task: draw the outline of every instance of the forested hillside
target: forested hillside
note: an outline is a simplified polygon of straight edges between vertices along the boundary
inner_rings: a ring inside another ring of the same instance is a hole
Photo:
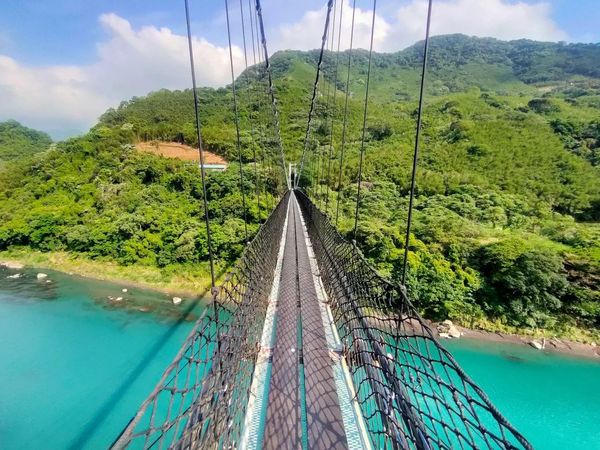
[[[507,42],[454,35],[433,38],[423,129],[424,136],[418,176],[415,221],[410,249],[408,289],[417,306],[431,319],[450,318],[467,325],[503,330],[544,328],[554,333],[586,340],[599,338],[600,323],[600,45],[561,44],[520,41]],[[17,164],[0,174],[0,249],[22,246],[44,250],[59,249],[122,262],[162,266],[167,270],[184,265],[202,265],[206,259],[205,238],[200,222],[197,170],[180,162],[135,153],[129,144],[141,140],[167,140],[196,145],[191,91],[163,91],[132,99],[106,112],[87,136],[62,143],[32,165]],[[401,264],[414,133],[421,43],[400,52],[375,55],[369,107],[365,170],[358,245],[382,271],[398,280]],[[330,212],[339,196],[341,207],[340,229],[347,234],[352,227],[366,68],[366,52],[358,51],[353,55],[349,86],[345,86],[347,53],[341,54],[338,80],[335,84],[335,54],[326,56],[311,149],[304,180],[316,192],[331,191]],[[302,150],[317,53],[288,51],[272,57],[286,157],[297,161]],[[258,153],[259,182],[275,194],[278,188],[268,155],[275,153],[260,93],[264,86],[264,73],[253,67],[238,79],[243,130],[242,143],[249,193],[254,189],[253,154]],[[231,262],[242,248],[242,215],[234,165],[222,174],[210,173],[211,215],[215,218],[220,260]],[[233,162],[236,158],[235,135],[230,89],[202,89],[200,93],[204,140],[208,148]],[[345,93],[349,94],[348,140],[340,190],[336,182]],[[325,106],[337,91],[335,118],[332,128]],[[255,199],[250,196],[252,231],[259,218]],[[330,134],[333,133],[332,173],[326,173]]]
[[[4,161],[27,157],[39,152],[47,150],[52,142],[50,138],[46,133],[28,128],[23,126],[19,123],[13,120],[0,123],[0,161]]]

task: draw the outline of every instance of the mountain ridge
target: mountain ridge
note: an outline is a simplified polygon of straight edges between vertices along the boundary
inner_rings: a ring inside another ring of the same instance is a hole
[[[567,46],[566,55],[560,44],[499,44],[492,40],[455,36],[435,38],[432,42],[447,51],[438,53],[428,77],[412,236],[409,247],[408,287],[411,298],[428,319],[450,319],[459,323],[499,331],[539,331],[585,341],[600,341],[600,229],[595,221],[600,220],[600,83],[584,74],[596,60],[596,47]],[[195,273],[206,269],[206,238],[198,205],[201,191],[196,166],[131,150],[138,141],[164,140],[197,145],[192,91],[175,91],[161,90],[125,101],[105,112],[88,134],[62,142],[32,162],[23,159],[0,173],[0,250],[22,247],[45,251],[66,251],[96,259],[157,267],[168,276],[192,268]],[[401,272],[420,71],[418,46],[399,55],[375,55],[368,108],[360,218],[356,238],[363,252],[385,275],[397,280]],[[319,89],[302,185],[331,194],[330,205],[340,199],[340,233],[352,236],[365,84],[366,53],[354,52],[350,85],[345,86],[345,64],[336,85],[332,55],[326,57],[323,81]],[[199,88],[203,143],[212,151],[232,162],[225,172],[208,174],[210,210],[218,259],[225,264],[234,261],[244,247],[236,131],[230,88]],[[241,147],[250,231],[256,230],[261,215],[282,189],[265,72],[254,66],[237,78]],[[314,52],[281,52],[272,59],[286,158],[297,161],[304,147],[308,109],[315,75]],[[337,174],[345,95],[349,101],[345,155],[341,173]],[[256,185],[268,188],[269,196],[253,199]],[[331,174],[317,168],[326,166],[332,135]],[[552,81],[537,81],[550,63]]]

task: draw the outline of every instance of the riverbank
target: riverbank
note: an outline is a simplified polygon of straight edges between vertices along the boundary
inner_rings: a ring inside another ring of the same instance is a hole
[[[22,268],[49,269],[64,273],[103,281],[107,281],[127,287],[136,287],[155,290],[168,294],[190,297],[199,297],[210,290],[210,277],[208,265],[204,264],[195,266],[174,266],[167,268],[160,268],[137,265],[123,266],[110,261],[94,260],[64,252],[37,252],[26,249],[17,249],[0,252],[0,264],[16,269]]]
[[[207,265],[193,267],[187,266],[177,266],[166,269],[138,265],[122,266],[112,262],[95,260],[63,252],[36,252],[26,249],[9,250],[0,253],[0,264],[17,270],[21,268],[50,269],[65,273],[102,281],[107,281],[127,287],[136,287],[150,289],[171,295],[186,297],[198,297],[210,290],[210,278]],[[540,342],[545,338],[546,344],[543,351],[554,352],[595,359],[600,359],[600,338],[589,331],[577,328],[572,328],[562,334],[551,330],[524,330],[518,329],[507,331],[496,324],[486,322],[478,329],[456,326],[461,333],[463,339],[511,344],[530,345],[533,340]],[[435,332],[437,324],[431,324]]]
[[[548,337],[539,337],[535,338],[527,335],[512,334],[470,329],[457,326],[462,335],[460,339],[473,340],[481,342],[490,342],[508,344],[513,344],[531,346],[532,341],[541,344],[545,343],[544,348],[538,351],[557,353],[593,359],[600,361],[600,347],[596,344],[577,342],[559,338],[554,336]]]

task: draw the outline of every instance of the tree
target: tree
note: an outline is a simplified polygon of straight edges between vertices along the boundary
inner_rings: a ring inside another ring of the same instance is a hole
[[[557,312],[561,307],[561,297],[565,293],[568,284],[563,269],[561,256],[548,249],[533,248],[524,241],[516,239],[509,239],[480,248],[479,256],[479,266],[486,280],[485,295],[490,302],[506,310],[510,319],[516,324],[531,326],[546,326],[550,320],[550,315]]]

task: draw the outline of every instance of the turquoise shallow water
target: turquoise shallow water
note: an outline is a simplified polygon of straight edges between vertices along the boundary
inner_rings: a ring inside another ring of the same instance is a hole
[[[491,400],[516,428],[529,439],[536,449],[551,450],[600,449],[600,362],[541,352],[527,346],[458,340],[444,342],[462,367],[484,390]]]
[[[78,448],[103,449],[109,445],[150,391],[192,326],[191,317],[205,306],[186,300],[180,307],[171,305],[168,297],[159,293],[133,289],[123,295],[120,286],[77,278],[49,272],[51,283],[37,280],[33,271],[18,279],[6,279],[16,271],[0,270],[0,449],[55,449]],[[515,426],[539,449],[600,449],[600,363],[543,353],[523,346],[492,344],[460,340],[444,342],[471,377],[482,386],[491,399]],[[108,295],[125,297],[124,302],[116,303],[106,300]],[[185,321],[189,309],[192,314]]]
[[[35,274],[30,272],[20,279],[6,279],[7,274],[16,272],[2,269],[0,275],[0,449],[26,449],[107,448],[151,390],[192,326],[192,321],[177,320],[194,302],[187,301],[175,308],[163,294],[135,289],[123,294],[120,286],[65,276],[48,271],[52,283],[37,280]],[[106,299],[108,295],[126,297],[118,306]],[[153,310],[141,313],[138,308]]]

